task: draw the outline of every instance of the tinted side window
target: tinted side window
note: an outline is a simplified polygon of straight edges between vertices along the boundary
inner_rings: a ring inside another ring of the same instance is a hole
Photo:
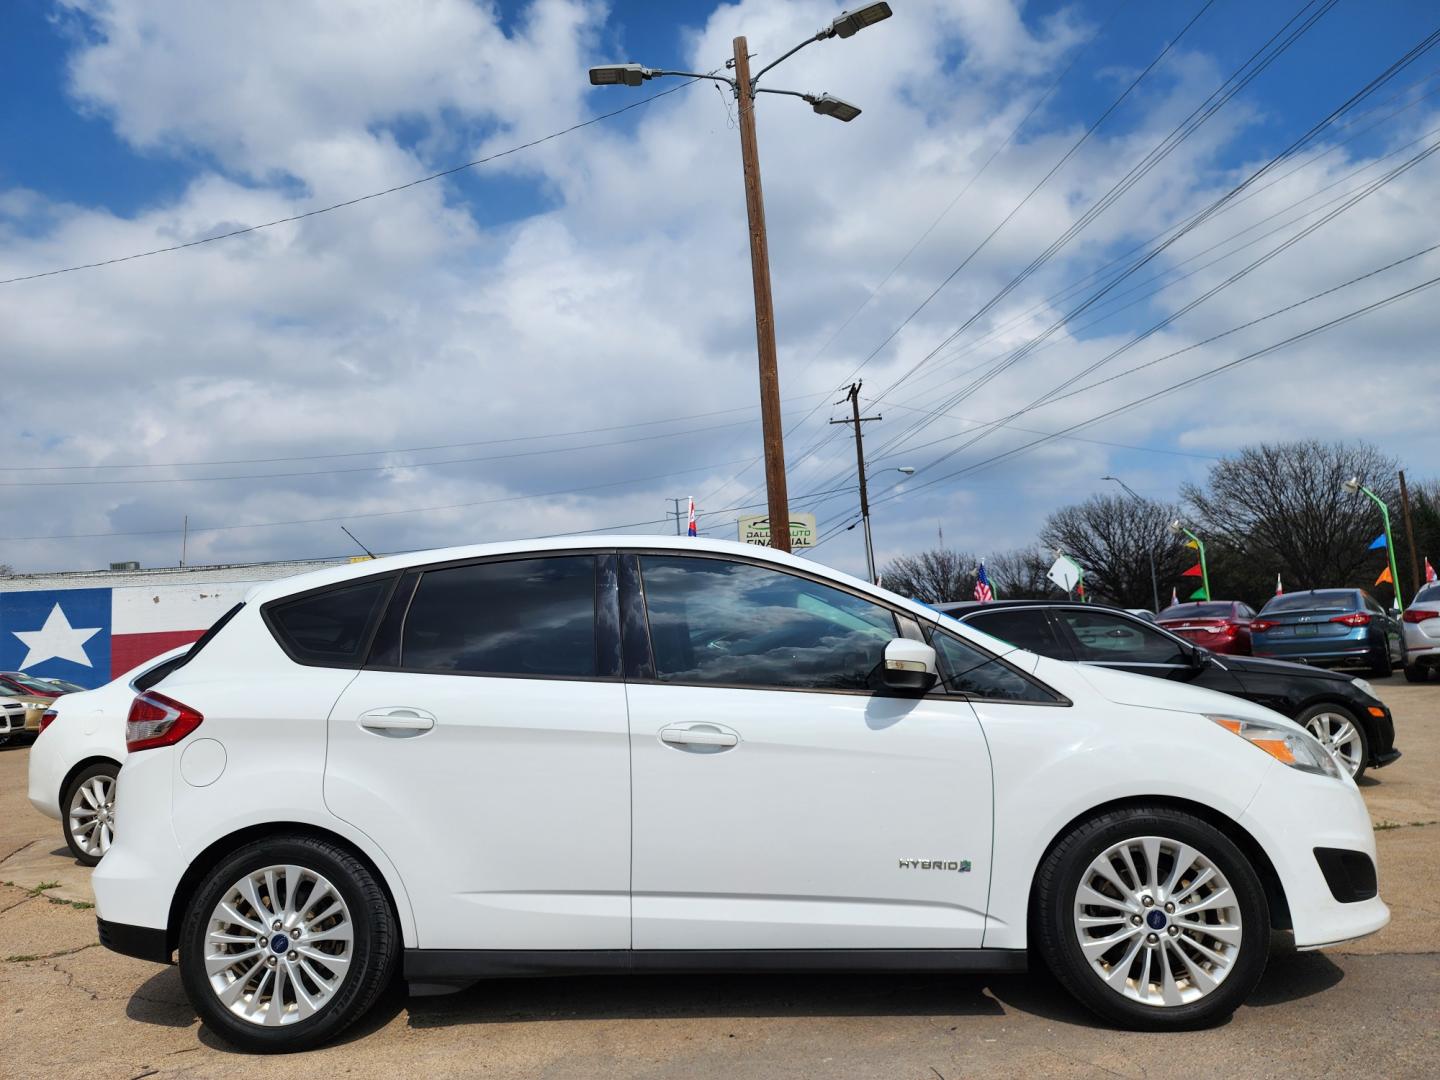
[[[322,666],[357,667],[362,663],[376,621],[393,583],[393,576],[366,581],[267,606],[265,616],[272,631],[290,656],[298,662]],[[204,643],[204,639],[186,656],[192,656]]]
[[[887,609],[814,581],[747,563],[692,557],[640,556],[657,677],[661,680],[806,689],[868,689],[869,675],[882,660],[885,644],[898,635],[894,618]]]
[[[1053,704],[1058,700],[1054,695],[1012,668],[955,636],[937,631],[934,636],[934,643],[940,663],[942,680],[946,690],[980,698]]]
[[[964,620],[968,625],[1019,648],[1052,658],[1068,660],[1072,659],[1069,649],[1058,639],[1044,609],[997,609],[974,615]]]
[[[410,670],[519,676],[596,677],[595,557],[587,555],[501,561],[428,571],[422,576],[409,607],[402,634],[401,666]]]
[[[1181,645],[1163,633],[1142,623],[1109,613],[1063,609],[1056,613],[1070,629],[1076,641],[1076,660],[1095,662],[1180,665],[1188,662],[1188,657]]]

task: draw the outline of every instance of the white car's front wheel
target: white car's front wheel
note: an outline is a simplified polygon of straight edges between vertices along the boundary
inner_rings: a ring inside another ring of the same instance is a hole
[[[1207,1026],[1225,1019],[1251,992],[1265,969],[1270,929],[1268,905],[1262,884],[1246,856],[1227,836],[1201,819],[1168,807],[1103,812],[1078,826],[1056,844],[1041,867],[1036,885],[1038,946],[1060,982],[1094,1012],[1124,1027],[1149,1030],[1183,1030]]]

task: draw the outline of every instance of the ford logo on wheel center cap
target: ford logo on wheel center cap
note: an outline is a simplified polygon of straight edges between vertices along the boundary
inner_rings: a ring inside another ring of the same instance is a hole
[[[289,947],[289,939],[286,934],[278,933],[272,937],[270,944],[271,949],[276,953],[283,953],[287,951]]]
[[[1166,925],[1167,920],[1165,914],[1161,911],[1152,909],[1146,917],[1147,923],[1151,929],[1157,931],[1163,929]]]

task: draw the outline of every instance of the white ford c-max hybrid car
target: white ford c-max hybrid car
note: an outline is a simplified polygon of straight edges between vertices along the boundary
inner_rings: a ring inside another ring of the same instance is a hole
[[[620,536],[514,543],[408,554],[259,586],[200,642],[184,665],[133,703],[119,791],[117,839],[93,876],[101,941],[116,951],[168,963],[177,949],[184,987],[199,1015],[221,1037],[252,1050],[306,1049],[331,1038],[365,1012],[397,969],[417,992],[437,992],[491,976],[679,969],[1020,971],[1032,949],[1082,1002],[1113,1023],[1148,1029],[1193,1028],[1229,1015],[1261,977],[1272,926],[1309,949],[1377,931],[1390,917],[1377,891],[1373,829],[1359,792],[1315,740],[1288,719],[1231,696],[1038,658],[854,578],[785,554],[705,539]]]

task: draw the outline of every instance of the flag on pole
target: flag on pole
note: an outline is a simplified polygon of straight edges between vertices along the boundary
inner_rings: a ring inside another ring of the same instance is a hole
[[[1373,540],[1368,546],[1368,550],[1383,550],[1387,547],[1385,534],[1383,532]]]
[[[983,559],[977,569],[977,579],[974,591],[974,598],[982,604],[993,600],[993,592],[990,585]]]
[[[1389,567],[1386,567],[1376,580],[1375,585],[1379,585],[1383,583],[1389,583],[1394,584],[1392,576]]]
[[[1196,565],[1184,571],[1181,576],[1185,576],[1202,577],[1202,568],[1200,564],[1196,564]]]
[[[1172,596],[1170,602],[1170,606],[1175,606],[1179,604],[1177,590],[1173,585],[1172,587]]]
[[[1275,595],[1278,596],[1283,595],[1283,585],[1281,580],[1281,576],[1277,571],[1277,577]]]
[[[1185,546],[1191,549],[1198,550],[1199,546],[1197,541],[1193,539],[1189,539],[1185,541],[1184,547]]]
[[[688,500],[688,526],[687,531],[689,537],[697,537],[697,524],[695,502],[692,494]]]
[[[1424,565],[1425,579],[1427,583],[1432,583],[1437,581],[1437,575],[1436,571],[1429,562],[1428,555],[1424,560]]]
[[[1208,599],[1203,586],[1195,591],[1190,595],[1190,600],[1204,600]]]

